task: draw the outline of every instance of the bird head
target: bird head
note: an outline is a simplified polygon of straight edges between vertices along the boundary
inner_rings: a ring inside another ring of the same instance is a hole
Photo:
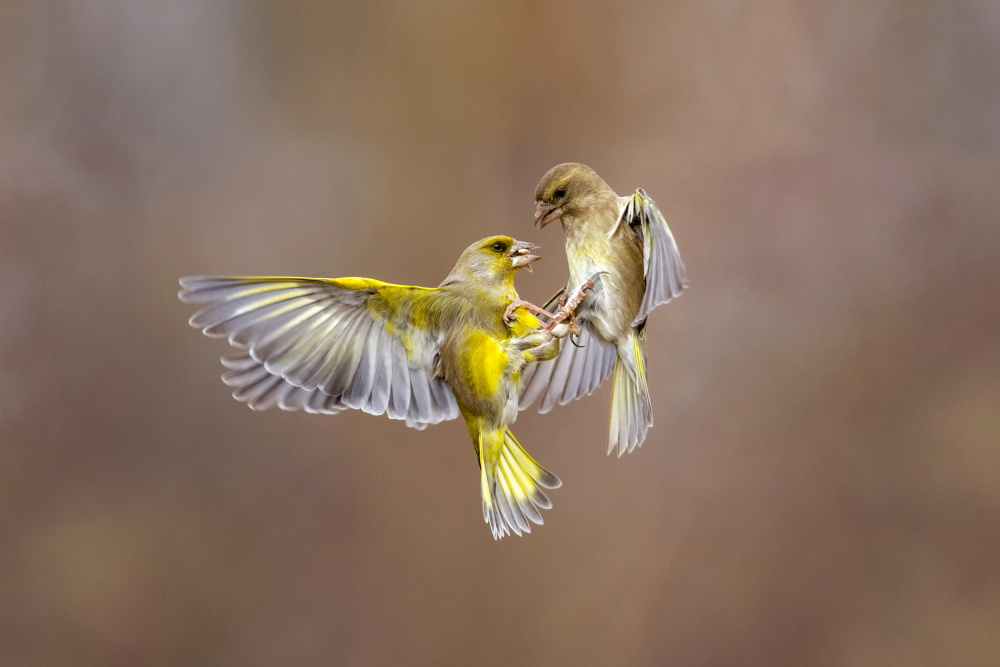
[[[618,197],[607,183],[590,167],[577,163],[564,163],[554,167],[547,172],[538,183],[535,193],[536,208],[535,219],[535,226],[540,229],[557,220],[561,221],[564,225],[572,223],[580,213],[601,197]]]
[[[528,242],[518,241],[508,236],[491,236],[470,245],[462,254],[445,284],[458,280],[464,283],[471,283],[487,289],[512,287],[514,275],[518,269],[528,267],[540,258],[530,252],[540,247]]]

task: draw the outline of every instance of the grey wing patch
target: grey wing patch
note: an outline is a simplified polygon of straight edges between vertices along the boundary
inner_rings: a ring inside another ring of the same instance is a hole
[[[441,377],[429,377],[424,369],[410,369],[413,392],[411,396],[410,410],[406,418],[407,425],[421,430],[428,425],[456,418],[459,413],[459,408],[453,392],[448,384]]]
[[[564,340],[557,358],[531,365],[525,374],[519,406],[523,410],[539,400],[539,413],[547,413],[557,404],[561,405],[590,394],[612,373],[617,352],[615,348],[600,341],[583,326],[577,345],[568,340]]]
[[[310,413],[335,414],[347,409],[339,396],[330,396],[319,389],[307,390],[292,384],[282,378],[267,371],[264,365],[252,357],[248,351],[243,352],[221,358],[222,363],[228,370],[222,377],[224,383],[233,388],[233,397],[242,402],[246,402],[251,409],[262,410],[277,406],[283,410],[292,411],[303,410]]]
[[[222,377],[224,383],[233,388],[233,397],[256,411],[277,407],[287,411],[303,411],[315,414],[336,414],[352,407],[345,403],[344,395],[331,396],[321,388],[306,389],[292,384],[280,376],[270,373],[265,365],[251,356],[248,350],[224,357],[220,360],[228,370]],[[405,405],[399,403],[391,411],[389,405],[391,393],[386,389],[384,399],[376,399],[374,389],[371,403],[362,407],[365,411],[376,415],[387,413],[391,419],[406,419],[406,425],[421,431],[430,424],[452,419],[458,416],[459,408],[450,387],[440,379],[435,379],[432,385],[440,385],[430,395],[438,400],[429,402],[426,411],[409,410],[409,388],[400,394],[408,397]]]
[[[639,222],[642,230],[643,240],[643,266],[646,283],[644,296],[633,325],[637,325],[647,318],[650,311],[680,295],[687,286],[686,271],[673,235],[662,213],[651,198],[641,188],[631,196],[620,199],[622,209],[617,223],[609,234],[613,234],[623,222]]]

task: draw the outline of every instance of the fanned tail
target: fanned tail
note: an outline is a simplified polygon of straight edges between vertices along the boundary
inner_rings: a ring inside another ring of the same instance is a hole
[[[484,519],[489,525],[495,540],[513,532],[518,535],[531,532],[530,523],[541,525],[543,521],[540,510],[551,508],[552,504],[542,489],[554,489],[561,486],[561,481],[535,461],[523,448],[509,430],[484,430],[480,432],[479,448]]]
[[[619,457],[641,445],[649,428],[653,425],[652,407],[646,380],[646,362],[645,341],[633,331],[625,343],[618,347],[618,357],[615,362],[609,434],[608,455],[617,448]]]

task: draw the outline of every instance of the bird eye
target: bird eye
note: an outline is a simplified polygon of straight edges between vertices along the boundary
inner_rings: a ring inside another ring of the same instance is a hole
[[[492,245],[493,249],[499,252],[505,250],[506,246],[501,242],[497,242]]]
[[[564,187],[559,187],[555,192],[555,196],[558,198],[563,198],[566,194],[566,188]]]

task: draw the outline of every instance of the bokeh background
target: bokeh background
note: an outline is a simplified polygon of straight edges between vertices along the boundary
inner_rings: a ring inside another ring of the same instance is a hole
[[[3,0],[0,20],[0,665],[996,665],[1000,655],[1000,7],[994,0],[694,0],[671,2],[332,2],[325,0]],[[564,480],[543,528],[495,544],[481,518],[476,461],[461,421],[419,431],[359,412],[331,417],[246,409],[218,379],[225,342],[206,339],[185,324],[193,309],[175,298],[179,275],[211,273],[367,276],[435,286],[473,239],[501,232],[543,244],[544,261],[518,279],[522,296],[541,301],[566,279],[561,232],[532,228],[534,183],[550,166],[567,160],[589,163],[622,194],[641,186],[655,197],[672,225],[688,268],[691,290],[650,318],[650,374],[657,424],[641,450],[620,460],[604,455],[609,389],[545,416],[524,412],[515,429],[530,451]]]

